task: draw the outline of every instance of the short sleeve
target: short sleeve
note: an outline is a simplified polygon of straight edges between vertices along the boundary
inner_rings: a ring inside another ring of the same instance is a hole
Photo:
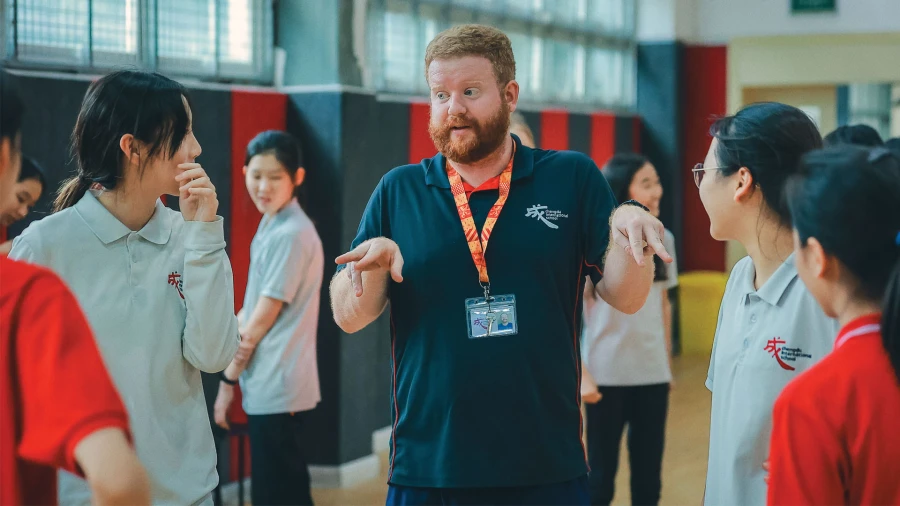
[[[717,319],[717,323],[710,359],[710,363],[706,380],[705,385],[711,393],[713,390],[715,365],[717,344],[720,336],[719,336],[724,310],[724,298],[721,303]]]
[[[583,211],[582,216],[582,223],[584,242],[584,262],[591,280],[595,284],[602,280],[605,256],[609,245],[610,233],[610,218],[616,206],[616,200],[609,185],[599,169],[593,161],[586,159],[585,166],[586,175],[581,179],[585,182],[582,192]]]
[[[670,263],[666,265],[667,274],[666,283],[666,288],[671,289],[678,286],[678,273],[675,238],[669,230],[666,230],[663,238],[664,246],[674,260]]]
[[[21,235],[14,239],[8,258],[14,260],[35,264],[40,264],[41,262],[36,258],[36,254],[26,241],[25,241]]]
[[[128,416],[101,357],[92,333],[76,299],[56,276],[43,270],[24,289],[14,330],[15,353],[18,369],[18,388],[21,394],[22,431],[17,453],[23,458],[76,473],[80,473],[74,457],[75,447],[83,438],[100,429],[114,427],[128,431]]]
[[[261,295],[291,304],[307,274],[314,257],[319,250],[315,241],[301,233],[292,234],[284,234],[275,238],[268,246],[266,253],[266,262],[262,270],[262,286]]]
[[[364,212],[358,228],[357,234],[351,244],[351,250],[367,240],[380,237],[390,237],[389,227],[387,227],[384,219],[385,211],[383,206],[384,196],[384,178],[382,178],[369,200]],[[337,272],[342,271],[347,265],[338,265]]]

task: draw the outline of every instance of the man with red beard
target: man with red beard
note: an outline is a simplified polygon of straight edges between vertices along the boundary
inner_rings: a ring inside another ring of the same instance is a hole
[[[400,166],[384,176],[369,201],[351,251],[336,259],[341,268],[331,282],[331,301],[336,323],[350,334],[372,323],[390,303],[392,324],[393,412],[388,504],[588,504],[587,467],[581,439],[580,396],[581,363],[578,340],[584,284],[588,275],[598,295],[618,310],[633,314],[643,305],[653,280],[653,252],[671,261],[661,241],[664,226],[638,205],[617,205],[603,175],[589,158],[581,153],[532,150],[509,133],[510,113],[516,109],[519,87],[515,80],[515,62],[509,39],[496,28],[465,24],[438,34],[425,53],[426,78],[431,91],[430,133],[440,153],[415,165]]]

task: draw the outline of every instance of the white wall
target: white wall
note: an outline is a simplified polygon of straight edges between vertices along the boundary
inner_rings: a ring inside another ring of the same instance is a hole
[[[900,0],[837,0],[837,12],[831,13],[791,14],[791,0],[693,0],[695,17],[692,35],[684,39],[689,42],[712,44],[726,43],[734,38],[779,35],[832,34],[900,32]]]

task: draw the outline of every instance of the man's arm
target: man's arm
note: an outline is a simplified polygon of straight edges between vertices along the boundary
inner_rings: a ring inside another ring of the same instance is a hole
[[[388,303],[388,288],[389,278],[402,283],[403,258],[396,243],[389,239],[381,237],[362,242],[358,247],[336,259],[338,264],[347,264],[346,268],[336,274],[332,280],[330,287],[331,304],[335,321],[344,332],[355,333],[370,324],[381,315]]]
[[[634,314],[643,306],[647,299],[654,275],[654,264],[652,260],[653,252],[643,254],[643,265],[638,265],[630,253],[611,241],[611,246],[606,258],[603,278],[595,286],[595,293],[616,310],[626,314]]]
[[[148,477],[128,441],[124,432],[117,428],[105,428],[96,431],[85,437],[77,444],[74,451],[75,459],[84,474],[92,492],[94,505],[142,505],[151,503],[150,486]]]
[[[668,263],[673,261],[662,241],[665,230],[661,222],[644,210],[632,205],[619,206],[613,213],[610,222],[610,234],[609,247],[604,264],[604,275],[596,284],[595,288],[600,297],[614,308],[626,314],[633,314],[639,310],[646,301],[654,276],[654,263],[651,259],[655,253]]]
[[[363,287],[363,292],[362,296],[357,296],[350,275],[353,268],[352,264],[336,274],[331,281],[330,288],[331,305],[336,324],[346,333],[354,333],[362,329],[377,319],[387,306],[388,272],[361,272],[361,280]]]

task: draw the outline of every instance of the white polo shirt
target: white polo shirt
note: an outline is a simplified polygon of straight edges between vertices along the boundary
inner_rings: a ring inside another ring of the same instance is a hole
[[[226,255],[222,217],[213,222],[185,222],[182,215],[157,202],[154,215],[140,231],[131,231],[104,208],[91,191],[74,206],[33,223],[15,240],[9,257],[46,266],[60,275],[78,299],[95,334],[102,357],[128,411],[135,448],[150,477],[154,504],[187,505],[212,502],[210,493],[217,484],[216,455],[199,372],[219,372],[229,364],[237,350],[239,339],[237,320],[234,315],[232,270]],[[66,472],[60,475],[59,504],[90,504],[90,492],[85,482]]]
[[[759,290],[754,289],[755,269],[750,257],[745,257],[736,264],[729,278],[721,305],[706,386],[712,393],[710,440],[705,505],[753,505],[766,503],[766,487],[762,465],[767,458],[770,438],[773,406],[782,389],[791,381],[830,352],[838,329],[837,322],[827,317],[799,278],[791,255]]]
[[[251,244],[251,261],[242,314],[246,316],[252,313],[262,295],[285,302],[274,324],[260,342],[247,369],[240,377],[244,411],[250,415],[258,415],[305,411],[314,408],[321,399],[317,369],[316,342],[321,284],[323,280],[324,256],[320,239],[313,224],[296,201],[292,201],[274,216],[263,218]]]
[[[672,377],[666,348],[663,312],[663,294],[678,284],[676,262],[667,264],[667,280],[654,282],[644,306],[635,314],[627,315],[613,308],[602,299],[585,297],[583,317],[582,350],[583,365],[600,386],[627,386],[648,385],[671,382]],[[666,248],[674,257],[675,247],[674,236],[666,229],[663,241]]]

